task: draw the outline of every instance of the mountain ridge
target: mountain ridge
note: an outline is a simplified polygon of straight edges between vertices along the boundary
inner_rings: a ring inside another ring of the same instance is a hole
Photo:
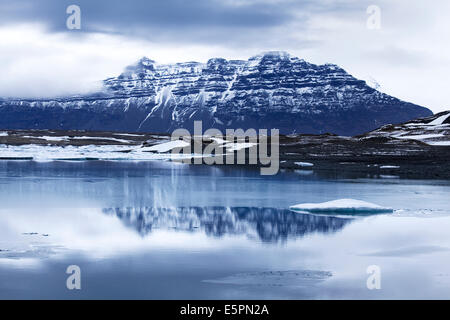
[[[136,64],[126,67],[121,75],[103,80],[103,91],[88,95],[45,99],[0,99],[0,127],[7,129],[77,129],[106,131],[153,132],[168,133],[179,128],[193,129],[193,121],[202,121],[204,128],[232,129],[265,128],[279,128],[281,133],[323,133],[328,132],[344,135],[360,134],[390,123],[400,123],[416,118],[432,115],[431,111],[423,107],[397,99],[368,86],[365,81],[357,79],[335,64],[316,65],[283,52],[268,52],[243,60],[228,60],[221,58],[211,58],[206,63],[184,62],[172,64],[159,64],[144,56]]]

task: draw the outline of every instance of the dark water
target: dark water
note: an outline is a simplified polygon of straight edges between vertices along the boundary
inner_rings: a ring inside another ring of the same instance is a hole
[[[284,299],[359,298],[378,299],[401,298],[450,298],[450,234],[449,183],[442,181],[408,181],[395,179],[337,180],[319,178],[311,171],[283,172],[275,176],[260,176],[259,171],[225,167],[193,166],[163,162],[10,162],[0,162],[0,298],[62,298],[239,299]],[[290,212],[288,206],[303,202],[322,202],[342,198],[353,198],[396,208],[395,214],[360,217],[319,216]],[[81,270],[81,290],[67,290],[66,285],[66,267],[77,264]],[[381,290],[367,289],[367,267],[377,265],[381,272]]]

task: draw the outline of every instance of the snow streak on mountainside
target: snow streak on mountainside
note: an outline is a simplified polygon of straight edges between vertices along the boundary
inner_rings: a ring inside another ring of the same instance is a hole
[[[389,123],[399,123],[413,119],[433,115],[430,110],[395,98],[373,89],[364,82],[353,77],[339,67],[331,64],[315,65],[283,52],[271,52],[253,57],[246,61],[240,60],[211,59],[206,63],[188,62],[169,65],[159,65],[147,58],[142,58],[137,64],[127,67],[121,75],[104,81],[104,90],[96,95],[44,100],[31,100],[9,99],[0,100],[0,129],[76,129],[139,132],[170,132],[178,128],[186,128],[192,131],[194,121],[202,120],[204,129],[213,127],[223,130],[227,128],[279,128],[281,133],[322,133],[329,132],[344,135],[354,135],[369,131]]]

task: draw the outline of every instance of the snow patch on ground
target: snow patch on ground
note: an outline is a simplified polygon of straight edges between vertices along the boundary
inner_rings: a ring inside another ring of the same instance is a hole
[[[189,159],[195,156],[191,154],[152,153],[143,151],[146,149],[139,146],[111,145],[97,145],[75,146],[53,146],[31,145],[10,146],[4,145],[0,145],[0,156],[4,159],[31,159],[36,161],[57,160],[86,160],[88,159],[103,160],[172,160]],[[162,146],[159,150],[165,150]]]
[[[127,140],[108,137],[83,136],[75,136],[71,137],[67,136],[22,136],[22,138],[33,139],[42,139],[44,140],[56,142],[74,140],[104,140],[117,142],[124,143],[128,143],[131,141]]]
[[[80,140],[105,140],[118,142],[123,143],[127,143],[131,142],[128,140],[113,138],[109,137],[93,137],[85,136],[82,136],[78,137],[71,137],[71,139]]]
[[[439,138],[444,137],[444,134],[421,134],[419,135],[403,135],[395,136],[395,138],[402,139],[423,140],[426,139],[436,138]]]
[[[427,144],[435,146],[450,146],[450,141],[430,141],[425,143],[427,143]]]
[[[379,178],[384,179],[397,179],[401,178],[399,176],[391,175],[379,175]]]
[[[21,138],[36,139],[41,139],[49,141],[65,141],[71,138],[67,136],[24,136]]]
[[[441,116],[429,123],[427,124],[430,125],[442,125],[446,119],[450,116],[450,114],[446,114],[442,116]]]
[[[191,145],[187,142],[180,140],[175,140],[171,141],[159,144],[149,147],[145,147],[141,149],[141,151],[152,152],[164,153],[170,151],[175,148],[182,148],[190,146]]]
[[[203,280],[203,282],[218,284],[251,286],[259,286],[280,287],[284,286],[289,287],[301,287],[314,285],[319,283],[332,277],[332,273],[327,271],[311,270],[294,270],[290,271],[268,271],[258,272],[242,273],[229,276],[222,278],[210,280]]]
[[[228,141],[220,138],[214,137],[212,137],[211,140],[212,140],[218,144],[221,144],[219,145],[223,144],[228,143]]]
[[[115,133],[115,135],[125,136],[136,137],[142,137],[145,135],[141,134],[136,134],[120,133]]]
[[[436,116],[424,119],[415,120],[412,122],[399,125],[390,125],[384,126],[379,129],[369,133],[363,138],[382,137],[404,140],[415,140],[433,146],[449,146],[450,136],[450,123],[445,123],[450,117],[450,111],[445,114],[440,116]]]

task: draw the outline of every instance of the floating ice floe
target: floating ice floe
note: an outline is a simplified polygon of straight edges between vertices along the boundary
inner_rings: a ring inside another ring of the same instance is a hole
[[[159,144],[149,147],[145,147],[141,149],[141,151],[152,152],[162,153],[170,151],[175,148],[182,148],[190,146],[190,144],[189,143],[182,140],[175,140],[171,141]]]
[[[96,145],[74,146],[54,146],[32,145],[9,146],[0,144],[0,159],[5,160],[29,160],[40,161],[63,160],[139,160],[143,161],[154,160],[179,160],[193,158],[198,156],[191,154],[179,154],[163,153],[164,148],[160,147],[161,153],[155,152],[144,152],[146,148],[142,148],[138,146],[112,145]]]
[[[295,165],[302,167],[311,167],[315,165],[313,163],[305,162],[295,162],[294,161]]]
[[[338,200],[331,201],[320,203],[306,203],[295,205],[290,207],[290,210],[298,212],[313,213],[326,213],[349,214],[364,214],[387,213],[393,213],[393,208],[384,207],[371,203],[359,200],[351,199],[340,199]]]

